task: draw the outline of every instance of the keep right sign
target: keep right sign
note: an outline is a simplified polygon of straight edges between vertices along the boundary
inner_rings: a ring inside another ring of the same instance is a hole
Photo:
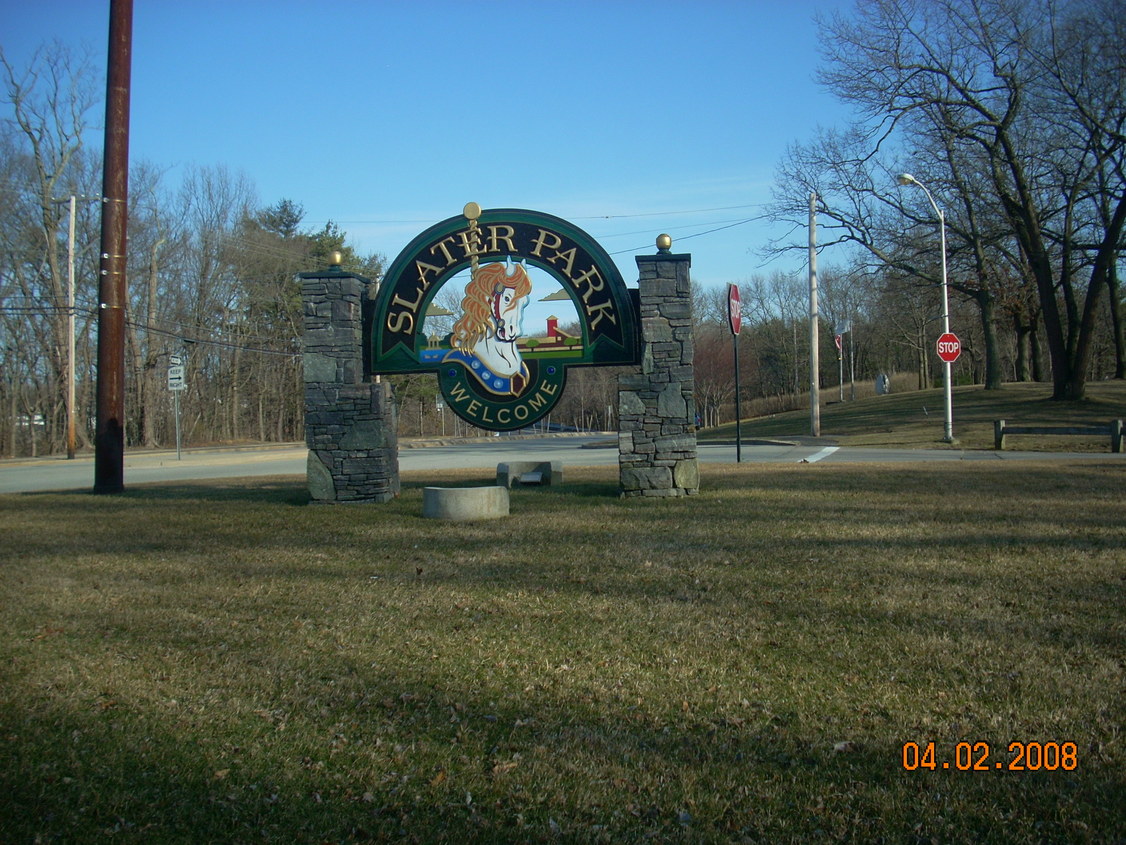
[[[938,339],[936,346],[936,351],[939,358],[943,361],[949,363],[955,362],[959,357],[961,350],[961,346],[960,341],[955,334],[947,332],[941,335]]]

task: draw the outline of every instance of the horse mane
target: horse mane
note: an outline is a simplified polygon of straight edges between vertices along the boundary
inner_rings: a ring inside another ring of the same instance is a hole
[[[497,262],[481,266],[465,288],[465,294],[461,304],[463,314],[454,325],[451,337],[451,345],[455,348],[470,349],[487,336],[492,326],[492,297],[506,288],[512,288],[518,297],[526,296],[531,293],[532,285],[525,268],[521,263],[514,264],[511,274],[505,263]]]

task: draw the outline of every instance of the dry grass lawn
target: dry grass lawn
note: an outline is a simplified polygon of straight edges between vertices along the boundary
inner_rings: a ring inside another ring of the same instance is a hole
[[[809,842],[1121,842],[1126,835],[1126,647],[1126,465],[1097,459],[1073,463],[976,462],[917,465],[706,466],[701,495],[680,501],[618,500],[615,469],[567,470],[563,487],[515,491],[508,519],[468,525],[421,519],[421,486],[451,478],[405,475],[402,498],[385,506],[310,506],[299,478],[136,487],[115,498],[72,494],[0,496],[0,842]],[[907,742],[935,746],[934,768],[903,766]],[[460,473],[462,483],[488,483],[487,473]]]

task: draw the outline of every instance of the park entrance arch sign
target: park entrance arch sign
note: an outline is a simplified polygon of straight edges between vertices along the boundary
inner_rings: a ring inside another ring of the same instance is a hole
[[[615,264],[591,236],[561,218],[525,209],[483,209],[469,202],[461,215],[439,222],[416,237],[393,262],[381,283],[364,340],[368,353],[368,375],[434,371],[447,405],[465,421],[486,430],[507,431],[528,427],[546,416],[562,396],[569,366],[626,366],[640,362],[639,317],[635,292],[627,288]],[[447,285],[454,293],[440,299],[451,307],[442,307],[436,298]]]

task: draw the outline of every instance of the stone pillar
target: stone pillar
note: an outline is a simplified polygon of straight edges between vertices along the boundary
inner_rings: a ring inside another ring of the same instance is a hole
[[[325,271],[300,274],[304,311],[305,434],[308,448],[307,483],[314,502],[387,502],[400,492],[396,412],[389,384],[364,381],[362,300],[366,296],[371,280],[342,271],[337,263]]]
[[[621,495],[626,496],[675,497],[696,494],[700,490],[695,419],[691,292],[689,275],[690,254],[670,255],[671,240],[664,234],[658,240],[659,254],[638,257],[641,336],[641,363],[638,373],[619,376],[619,462]]]

